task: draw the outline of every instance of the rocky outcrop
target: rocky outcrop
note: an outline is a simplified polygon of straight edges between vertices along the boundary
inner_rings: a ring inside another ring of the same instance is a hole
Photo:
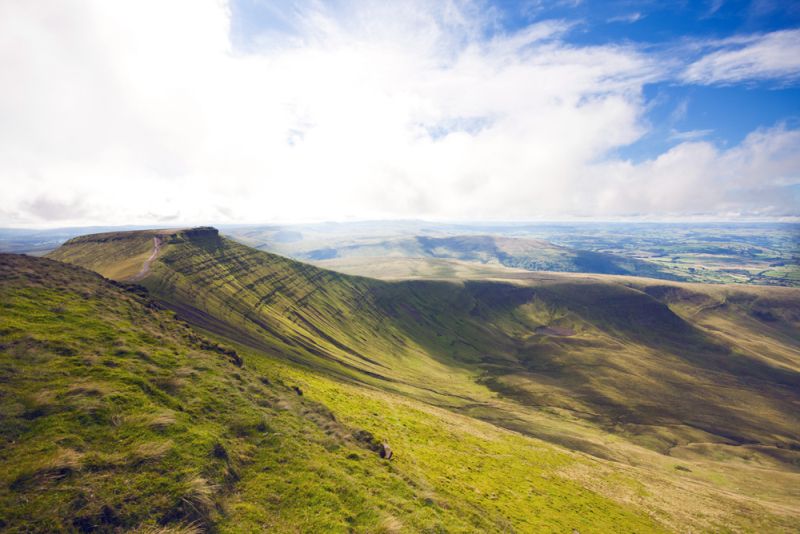
[[[73,238],[65,242],[64,245],[69,245],[91,243],[106,243],[116,241],[122,241],[140,239],[145,238],[150,239],[154,237],[165,239],[170,243],[177,243],[185,241],[202,241],[206,240],[217,241],[221,238],[217,229],[213,227],[193,227],[195,228],[175,229],[162,229],[116,232],[109,232],[85,235]]]
[[[378,441],[372,433],[366,430],[359,430],[353,433],[352,437],[366,448],[378,454],[382,458],[388,460],[393,457],[393,452],[387,443]]]

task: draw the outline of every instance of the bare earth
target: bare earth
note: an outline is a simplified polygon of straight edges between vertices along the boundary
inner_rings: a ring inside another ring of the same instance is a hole
[[[142,266],[141,270],[134,276],[129,279],[132,281],[139,281],[143,279],[149,273],[151,264],[156,258],[160,250],[161,241],[157,235],[153,237],[154,246],[153,250],[151,254],[145,261]]]

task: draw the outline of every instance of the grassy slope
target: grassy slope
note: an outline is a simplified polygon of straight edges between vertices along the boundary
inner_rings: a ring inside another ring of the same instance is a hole
[[[323,271],[208,235],[201,239],[174,238],[144,283],[195,323],[281,359],[303,363],[305,377],[335,377],[392,392],[575,448],[648,468],[635,474],[637,480],[650,480],[649,498],[638,498],[666,523],[698,525],[738,524],[753,527],[752,521],[782,521],[779,516],[796,515],[795,474],[798,419],[793,408],[797,395],[797,293],[790,290],[776,293],[783,301],[779,316],[766,319],[751,299],[745,307],[704,307],[704,322],[698,319],[690,297],[678,297],[654,288],[667,287],[635,279],[541,276],[522,277],[513,284],[384,283]],[[330,393],[330,386],[320,386],[319,392],[345,416],[369,425],[370,415]],[[679,513],[653,496],[668,493],[694,495]],[[736,343],[729,335],[764,338],[772,347],[772,357],[756,346]],[[541,325],[574,330],[575,336],[563,337],[536,334]],[[690,461],[691,469],[676,474],[674,458],[653,451]],[[737,334],[707,321],[734,321]],[[715,493],[719,487],[736,496],[735,504]],[[727,289],[737,301],[743,292]]]
[[[81,265],[116,280],[123,280],[135,276],[139,271],[144,261],[150,256],[153,246],[153,237],[158,235],[158,231],[139,231],[128,235],[117,233],[105,233],[77,237],[70,240],[50,255],[55,256],[58,260]]]
[[[783,355],[796,363],[794,367],[778,368],[754,354],[729,346],[697,329],[652,296],[624,286],[590,281],[551,282],[529,287],[473,282],[462,285],[427,283],[384,284],[324,271],[223,240],[209,240],[204,248],[193,243],[166,251],[150,283],[155,293],[177,303],[190,303],[208,314],[248,330],[253,335],[282,340],[281,350],[334,367],[342,361],[348,373],[357,369],[397,390],[407,386],[475,398],[474,375],[480,369],[485,382],[507,394],[516,392],[503,379],[537,381],[551,399],[523,398],[526,404],[542,404],[595,413],[610,424],[685,424],[689,427],[741,442],[775,443],[776,433],[786,442],[797,442],[798,419],[792,408],[793,393],[800,382],[796,361],[797,338],[784,340]],[[562,338],[530,334],[543,325],[570,327],[580,335]],[[730,408],[742,402],[761,408],[749,415]],[[675,395],[678,383],[698,386]],[[215,288],[197,296],[196,287]]]
[[[179,531],[218,529],[231,532],[274,531],[442,532],[501,531],[512,525],[520,531],[619,528],[640,532],[661,530],[644,512],[604,497],[560,473],[573,466],[586,465],[588,461],[534,440],[415,403],[361,393],[360,409],[382,414],[359,427],[343,425],[338,416],[308,396],[298,396],[282,382],[298,375],[246,351],[244,368],[236,366],[227,355],[203,348],[203,338],[143,297],[78,268],[43,259],[0,254],[2,332],[0,452],[0,526],[9,531],[115,530],[164,526]],[[368,428],[384,438],[391,431],[399,455],[387,463],[352,436],[356,428]],[[323,381],[329,394],[340,395],[344,392]],[[357,410],[352,410],[346,421],[358,424]],[[514,488],[507,485],[512,475],[521,482]]]

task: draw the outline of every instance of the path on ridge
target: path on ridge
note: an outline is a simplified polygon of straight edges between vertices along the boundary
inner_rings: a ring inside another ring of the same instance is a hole
[[[143,279],[149,272],[151,263],[154,261],[160,251],[161,241],[158,236],[154,236],[153,240],[154,244],[153,250],[151,254],[144,262],[139,272],[129,280],[132,281],[139,281]]]

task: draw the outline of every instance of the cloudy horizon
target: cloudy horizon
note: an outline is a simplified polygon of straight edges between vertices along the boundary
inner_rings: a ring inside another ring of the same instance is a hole
[[[29,2],[12,0],[0,7],[0,226],[159,225],[402,219],[502,221],[571,220],[799,220],[800,208],[800,10],[761,2],[709,2],[692,11],[668,12],[651,2],[606,3],[601,10],[584,2],[537,2],[511,7],[501,2],[411,2],[389,8],[381,2],[264,2],[260,0],[97,1]],[[683,17],[686,27],[675,29],[669,17]]]

